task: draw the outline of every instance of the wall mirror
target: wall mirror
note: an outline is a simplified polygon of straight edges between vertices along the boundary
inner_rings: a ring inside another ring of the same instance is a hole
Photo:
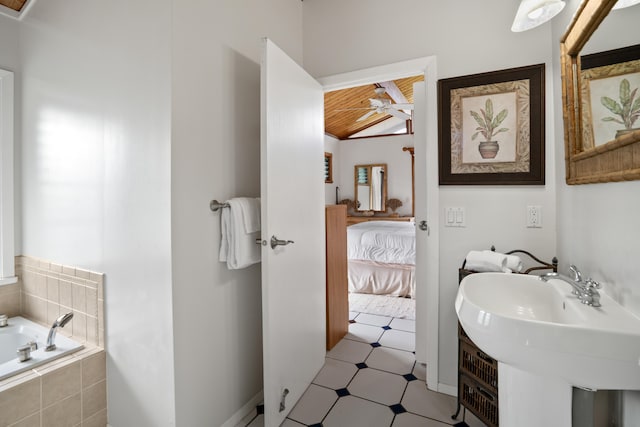
[[[617,115],[624,112],[616,107],[609,101],[600,102],[600,104],[610,103],[609,114],[602,117],[596,116],[589,106],[594,104],[586,101],[591,98],[603,98],[590,84],[589,78],[582,66],[581,57],[586,43],[594,36],[599,26],[607,17],[614,18],[609,13],[618,0],[584,0],[580,5],[567,31],[561,40],[561,59],[563,110],[565,141],[566,180],[568,184],[583,184],[640,179],[640,129],[627,129],[623,132],[613,133],[594,143],[593,136],[584,130],[603,121],[625,121]],[[613,91],[611,98],[617,98],[622,104],[634,88],[627,91],[623,85],[616,81],[617,86]],[[619,60],[614,60],[614,65],[626,60],[618,54]],[[611,73],[606,77],[614,77],[614,73],[622,74],[619,70]],[[619,48],[634,44],[625,42]],[[635,97],[640,96],[640,88]],[[618,76],[620,81],[624,79]]]
[[[356,206],[356,211],[361,212],[382,212],[386,211],[387,186],[387,164],[370,164],[366,165],[354,165],[354,179]]]

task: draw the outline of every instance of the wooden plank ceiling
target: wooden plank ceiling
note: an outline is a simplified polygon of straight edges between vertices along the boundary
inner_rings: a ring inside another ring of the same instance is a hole
[[[361,121],[356,121],[370,110],[370,98],[376,98],[375,87],[385,87],[388,91],[382,96],[394,103],[413,103],[413,83],[425,80],[423,75],[411,77],[388,82],[383,82],[325,93],[324,101],[325,111],[325,133],[340,139],[347,139],[352,135],[390,118],[390,114],[376,113]],[[395,88],[400,92],[394,94]]]
[[[27,0],[0,0],[0,5],[7,7],[18,12],[22,9]]]

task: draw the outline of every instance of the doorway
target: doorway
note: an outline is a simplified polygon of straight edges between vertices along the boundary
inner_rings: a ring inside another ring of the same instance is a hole
[[[414,93],[415,110],[414,115],[414,135],[416,171],[415,208],[415,217],[417,225],[424,221],[424,230],[416,231],[416,360],[427,365],[427,385],[430,390],[449,392],[438,385],[438,346],[439,248],[438,224],[439,218],[437,175],[437,85],[436,57],[426,57],[327,77],[318,79],[325,92],[410,77],[423,73],[425,82],[417,89],[422,98],[418,99]]]

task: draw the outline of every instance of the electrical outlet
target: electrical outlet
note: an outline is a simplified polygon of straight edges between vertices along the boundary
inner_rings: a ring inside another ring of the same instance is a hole
[[[527,228],[542,228],[542,213],[541,206],[527,206]]]

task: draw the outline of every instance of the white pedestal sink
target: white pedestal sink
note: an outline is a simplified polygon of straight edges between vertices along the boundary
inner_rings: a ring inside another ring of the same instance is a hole
[[[537,396],[531,396],[528,391],[536,381],[545,385],[548,391],[566,397],[556,399],[558,406],[565,406],[561,413],[570,415],[571,408],[570,391],[572,386],[590,389],[640,390],[640,319],[602,292],[600,301],[602,306],[598,308],[584,305],[571,294],[571,285],[555,278],[545,283],[535,276],[498,273],[480,273],[469,275],[461,282],[455,302],[456,311],[462,327],[478,347],[501,363],[499,378],[500,422],[501,427],[524,427],[523,421],[516,421],[509,415],[516,410],[504,410],[505,405],[531,407],[532,419],[526,425],[537,426],[550,424],[542,419],[536,419],[535,413],[542,417],[549,406],[535,408]],[[530,381],[526,380],[526,374],[531,374]],[[565,384],[568,392],[562,391]]]

